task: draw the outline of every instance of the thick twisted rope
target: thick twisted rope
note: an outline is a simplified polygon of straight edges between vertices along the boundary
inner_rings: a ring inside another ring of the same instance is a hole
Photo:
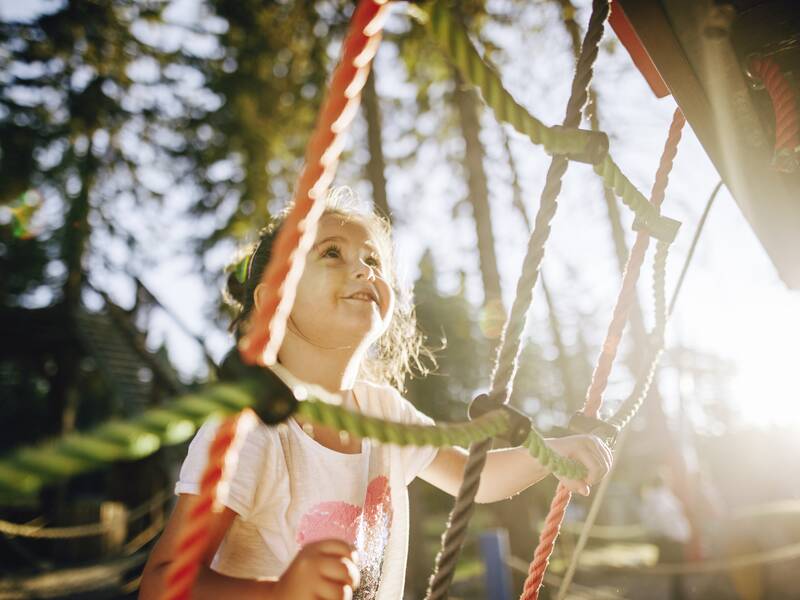
[[[549,127],[528,112],[503,86],[499,74],[487,61],[482,58],[472,42],[465,28],[451,12],[444,1],[437,1],[431,8],[428,22],[432,35],[446,52],[464,77],[479,89],[486,105],[492,109],[498,121],[508,123],[521,133],[529,138],[534,144],[543,146],[546,152],[552,155],[567,154],[582,154],[592,139],[591,133],[581,130]]]
[[[762,82],[771,99],[775,120],[775,137],[773,163],[773,169],[784,172],[794,172],[798,166],[798,153],[800,153],[800,125],[798,121],[798,104],[796,95],[780,68],[775,61],[769,58],[757,58],[750,61],[749,67],[751,74]]]
[[[588,417],[597,418],[602,399],[631,308],[636,300],[636,286],[649,242],[649,234],[640,229],[629,256],[618,297],[597,364],[594,370],[582,411]],[[560,483],[546,519],[521,597],[525,600],[536,599],[572,493]],[[674,114],[651,193],[651,204],[657,211],[662,203],[685,120],[683,114],[678,107]],[[669,245],[660,241],[656,252],[658,268],[654,270],[654,296],[656,319],[655,343],[659,350],[655,356],[660,356],[660,350],[663,346],[664,329],[666,318],[666,304],[664,291],[666,251]],[[637,401],[632,404],[626,423],[641,405],[650,387],[657,362],[656,357],[649,365],[647,384],[636,397]]]
[[[433,446],[437,447],[469,444],[491,438],[506,431],[509,423],[507,414],[501,410],[492,411],[472,421],[461,423],[438,424],[429,426],[391,422],[361,414],[323,401],[302,401],[298,408],[298,414],[318,425],[322,425],[363,438],[369,438],[376,441],[404,446]]]
[[[485,102],[493,111],[497,120],[508,124],[553,155],[585,153],[591,139],[586,131],[578,129],[579,119],[569,126],[565,124],[560,128],[548,127],[533,116],[505,89],[497,72],[480,54],[470,39],[465,29],[445,6],[445,2],[436,2],[431,9],[429,23],[431,32],[466,79],[479,89]],[[614,191],[626,206],[634,212],[638,219],[666,239],[671,239],[677,231],[677,224],[659,218],[658,212],[647,199],[628,179],[608,154],[604,153],[593,168],[603,180],[606,187]]]
[[[261,280],[266,286],[264,301],[257,307],[239,344],[243,360],[249,364],[274,362],[285,333],[286,322],[293,303],[297,284],[302,274],[306,256],[315,238],[317,223],[324,209],[325,194],[335,174],[346,131],[354,117],[360,102],[360,93],[367,78],[372,59],[377,51],[388,7],[387,0],[361,0],[352,17],[348,35],[342,47],[342,57],[333,74],[327,97],[322,107],[317,125],[307,147],[304,167],[296,185],[291,209],[279,231],[273,244],[271,259],[265,269]]]
[[[182,600],[190,598],[195,579],[199,570],[200,563],[207,550],[211,525],[214,514],[220,508],[216,501],[219,484],[223,478],[226,464],[236,460],[236,448],[231,448],[237,436],[237,430],[252,427],[256,421],[255,414],[251,410],[246,410],[222,422],[209,449],[208,461],[201,478],[199,494],[193,500],[185,521],[181,525],[180,534],[173,554],[174,558],[167,572],[163,597],[167,600]],[[242,438],[245,431],[240,431],[238,438]]]
[[[343,136],[353,119],[360,101],[360,92],[367,78],[372,59],[377,51],[383,23],[387,14],[387,0],[361,0],[352,17],[348,33],[342,47],[342,57],[333,74],[328,94],[306,152],[305,165],[296,186],[292,207],[274,241],[271,258],[260,281],[266,285],[266,298],[255,311],[239,344],[242,359],[249,364],[274,363],[285,332],[286,322],[293,303],[297,284],[302,274],[306,256],[315,238],[317,222],[324,209],[325,193],[334,175],[343,144]],[[191,509],[178,541],[176,559],[167,578],[167,599],[188,598],[207,544],[217,484],[228,450],[233,443],[237,418],[233,418],[220,428],[211,446],[208,465],[200,496]]]
[[[517,369],[523,334],[546,242],[550,232],[550,223],[555,215],[562,179],[569,162],[564,156],[554,156],[551,161],[534,226],[510,315],[505,325],[492,379],[490,395],[499,404],[507,403],[511,396],[513,380]],[[466,534],[467,525],[474,508],[474,501],[491,441],[472,444],[463,479],[442,540],[442,547],[437,557],[427,596],[431,600],[444,598],[455,569],[458,556]],[[594,0],[592,14],[572,84],[571,93],[563,123],[565,127],[576,127],[580,122],[582,108],[587,98],[587,92],[609,8],[607,0]]]

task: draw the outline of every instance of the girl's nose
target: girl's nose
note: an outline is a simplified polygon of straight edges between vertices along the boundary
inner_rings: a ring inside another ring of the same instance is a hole
[[[356,279],[361,279],[374,280],[376,276],[373,268],[364,261],[364,259],[359,258],[355,268],[354,274]]]

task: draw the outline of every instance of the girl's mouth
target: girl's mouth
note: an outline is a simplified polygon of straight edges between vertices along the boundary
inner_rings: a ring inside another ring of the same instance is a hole
[[[368,292],[364,291],[360,291],[346,297],[345,299],[349,299],[362,301],[367,302],[373,302],[377,304],[378,302],[377,298],[372,294]]]

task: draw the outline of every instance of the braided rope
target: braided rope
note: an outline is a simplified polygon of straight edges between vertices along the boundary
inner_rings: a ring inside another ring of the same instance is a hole
[[[529,137],[534,144],[543,146],[546,152],[552,155],[582,153],[591,139],[587,132],[577,129],[558,129],[547,126],[528,112],[504,87],[497,72],[478,52],[463,25],[452,14],[444,2],[440,1],[433,4],[428,22],[432,35],[446,51],[454,64],[468,81],[478,87],[485,102],[494,112],[497,120],[511,125],[519,132]]]
[[[587,393],[586,401],[582,410],[584,415],[596,418],[630,311],[636,299],[636,286],[649,242],[649,234],[640,230],[629,256],[615,308]],[[571,492],[560,482],[546,519],[521,597],[525,600],[536,599],[568,505],[571,498]],[[641,405],[649,390],[663,343],[666,318],[665,277],[666,258],[668,246],[667,242],[659,242],[656,254],[656,267],[654,271],[654,300],[656,317],[655,344],[659,349],[649,366],[644,385],[625,414],[627,423]],[[674,113],[651,193],[652,206],[658,210],[663,201],[666,188],[685,121],[683,114],[678,107]]]
[[[517,369],[523,334],[546,243],[550,232],[550,223],[555,215],[562,179],[569,163],[565,157],[558,155],[552,158],[527,250],[512,309],[501,336],[501,342],[492,377],[490,396],[500,403],[507,403],[511,395],[513,380]],[[472,513],[481,474],[491,442],[487,441],[472,445],[464,473],[463,480],[442,539],[442,547],[438,555],[426,597],[432,600],[445,597],[454,572],[457,559],[466,534],[467,524]],[[563,125],[567,127],[576,127],[580,122],[582,108],[587,98],[587,92],[609,8],[607,0],[594,0],[592,15],[574,77]]]
[[[507,430],[509,422],[507,414],[501,410],[492,411],[472,421],[462,423],[442,424],[428,426],[391,422],[361,414],[323,401],[302,401],[298,408],[298,414],[309,419],[315,424],[327,426],[363,438],[369,438],[379,442],[407,446],[433,446],[437,447],[458,445],[464,446],[493,437]]]
[[[361,0],[352,17],[348,33],[342,47],[342,56],[335,70],[314,132],[307,147],[304,168],[296,185],[292,209],[286,218],[275,239],[271,258],[260,280],[266,285],[266,297],[248,322],[246,333],[240,341],[239,348],[243,359],[247,364],[274,363],[285,332],[286,323],[303,269],[306,256],[316,234],[316,225],[324,209],[325,192],[333,178],[343,145],[343,137],[354,117],[360,101],[360,92],[367,78],[371,63],[380,42],[383,23],[387,15],[387,0]],[[228,450],[234,442],[236,425],[240,417],[235,417],[221,426],[210,449],[208,466],[204,475],[199,498],[193,505],[178,542],[176,560],[171,566],[167,581],[167,597],[171,600],[189,597],[199,566],[199,562],[206,549],[216,491]]]
[[[379,442],[406,446],[410,445],[419,446],[428,445],[437,447],[458,445],[465,446],[483,442],[507,431],[509,424],[508,413],[501,409],[496,409],[465,423],[440,423],[428,426],[393,422],[369,416],[321,400],[306,400],[299,403],[298,414],[317,424],[322,425],[360,437],[372,439]],[[561,456],[548,447],[539,433],[532,429],[523,445],[544,466],[556,475],[573,478],[585,477],[586,469],[581,463]]]
[[[387,0],[361,0],[352,17],[348,34],[342,48],[342,57],[333,74],[327,97],[322,107],[317,125],[307,147],[305,165],[296,185],[291,212],[287,216],[274,241],[271,259],[264,271],[261,281],[266,287],[264,301],[256,309],[239,344],[243,360],[249,364],[273,364],[285,332],[286,322],[293,303],[297,284],[302,274],[305,258],[314,240],[317,223],[324,209],[325,193],[334,176],[346,131],[354,117],[360,102],[360,93],[367,78],[372,60],[380,42],[383,23],[388,13]]]
[[[585,131],[577,129],[581,119],[575,120],[573,124],[558,128],[548,127],[529,113],[503,85],[497,71],[480,54],[470,39],[465,29],[445,6],[445,2],[436,2],[431,9],[429,23],[432,34],[449,55],[464,77],[479,89],[485,102],[493,111],[497,120],[508,124],[552,155],[578,154],[584,151],[590,139]],[[654,225],[658,220],[658,212],[647,199],[627,178],[609,155],[605,154],[601,161],[593,166],[594,170],[603,180],[606,187],[613,190],[627,207],[631,209],[642,222]]]
[[[749,66],[753,75],[761,80],[771,99],[775,118],[775,137],[773,163],[773,169],[784,172],[794,172],[798,166],[798,152],[800,152],[800,125],[798,121],[798,105],[797,98],[788,81],[775,61],[769,58],[756,58],[751,61]]]
[[[652,342],[649,359],[643,372],[638,379],[632,393],[622,404],[607,422],[619,429],[624,428],[636,414],[646,398],[648,394],[654,378],[657,367],[664,349],[664,335],[667,317],[665,287],[666,264],[669,246],[660,241],[655,248],[654,263],[653,290],[656,320],[652,334]]]
[[[245,410],[240,413],[223,421],[219,427],[209,449],[208,461],[201,478],[199,494],[193,499],[185,520],[181,525],[180,532],[173,555],[174,559],[170,566],[166,576],[166,586],[163,596],[164,600],[188,600],[203,557],[207,549],[213,513],[220,510],[216,499],[219,485],[223,477],[226,464],[236,460],[237,449],[234,443],[237,437],[237,431],[254,426],[257,419],[251,410]],[[242,440],[244,431],[238,431],[238,438]]]

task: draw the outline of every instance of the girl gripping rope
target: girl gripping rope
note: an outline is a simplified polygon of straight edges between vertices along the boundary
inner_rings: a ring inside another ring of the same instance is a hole
[[[225,508],[214,525],[209,551],[194,588],[194,598],[249,598],[298,600],[355,598],[388,600],[402,598],[408,542],[408,486],[416,476],[455,496],[459,488],[467,455],[463,448],[397,447],[354,438],[295,417],[275,428],[260,424],[247,433],[220,500]],[[319,222],[315,243],[308,255],[274,371],[289,384],[299,379],[340,395],[345,407],[390,421],[423,424],[434,423],[399,394],[405,376],[425,352],[408,297],[395,278],[389,225],[382,218],[342,204],[334,194]],[[142,577],[140,598],[157,598],[173,556],[178,526],[189,505],[187,495],[196,494],[216,424],[206,423],[192,442],[175,488],[180,497],[164,531],[149,558]],[[477,494],[477,502],[492,502],[508,498],[544,478],[549,473],[524,447],[490,451]],[[230,275],[227,293],[239,311],[231,326],[237,336],[252,310],[262,302],[265,289],[259,281],[269,259],[273,238],[281,222],[280,218],[263,233],[240,270]],[[594,436],[577,435],[547,441],[556,452],[583,463],[589,472],[585,481],[561,479],[570,490],[588,496],[590,487],[608,473],[612,461],[610,450]]]

